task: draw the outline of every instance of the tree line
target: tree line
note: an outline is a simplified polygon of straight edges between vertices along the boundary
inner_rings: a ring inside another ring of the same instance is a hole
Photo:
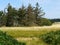
[[[30,4],[26,7],[23,5],[18,9],[15,8],[10,5],[10,4],[9,2],[7,9],[6,10],[8,11],[0,11],[0,26],[37,26],[50,25],[52,24],[50,20],[46,18],[43,18],[43,16],[45,15],[45,11],[44,13],[41,7],[40,7],[38,3],[37,2],[35,7],[34,7]]]
[[[56,22],[60,22],[60,19],[58,18],[56,19],[51,19],[49,20],[53,23]]]

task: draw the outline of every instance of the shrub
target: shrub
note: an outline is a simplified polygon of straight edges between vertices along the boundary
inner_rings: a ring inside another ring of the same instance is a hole
[[[48,26],[52,24],[50,20],[45,18],[42,18],[37,20],[38,23],[36,23],[40,26]]]
[[[51,32],[41,36],[42,40],[48,44],[51,45],[60,45],[60,31],[54,31],[56,32]]]

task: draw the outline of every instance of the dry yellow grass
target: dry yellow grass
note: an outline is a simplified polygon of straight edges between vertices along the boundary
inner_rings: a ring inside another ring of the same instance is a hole
[[[28,30],[32,30],[30,31],[35,30],[35,31],[42,30],[57,30],[55,29],[60,30],[60,25],[53,25],[51,26],[43,26],[37,27],[39,26],[33,27],[0,27],[0,30],[5,31],[12,30],[16,31],[14,30],[25,30],[23,31]]]

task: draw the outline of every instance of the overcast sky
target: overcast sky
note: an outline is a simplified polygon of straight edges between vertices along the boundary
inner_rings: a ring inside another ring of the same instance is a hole
[[[46,13],[44,17],[49,18],[60,18],[60,0],[0,0],[0,10],[4,10],[4,8],[6,8],[9,2],[13,7],[17,7],[17,8],[21,7],[21,6],[23,3],[26,7],[29,3],[32,4],[32,6],[35,6],[36,2],[38,2],[40,6],[41,6],[45,13]]]

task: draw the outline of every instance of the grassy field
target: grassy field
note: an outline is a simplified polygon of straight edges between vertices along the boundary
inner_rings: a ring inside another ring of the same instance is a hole
[[[37,27],[0,27],[0,31],[1,29],[2,31],[8,33],[6,34],[10,35],[19,41],[26,42],[27,45],[47,45],[49,44],[45,44],[41,39],[38,38],[43,34],[45,34],[51,31],[55,31],[60,30],[60,26],[56,25],[56,27],[54,24],[53,26],[49,26]]]

